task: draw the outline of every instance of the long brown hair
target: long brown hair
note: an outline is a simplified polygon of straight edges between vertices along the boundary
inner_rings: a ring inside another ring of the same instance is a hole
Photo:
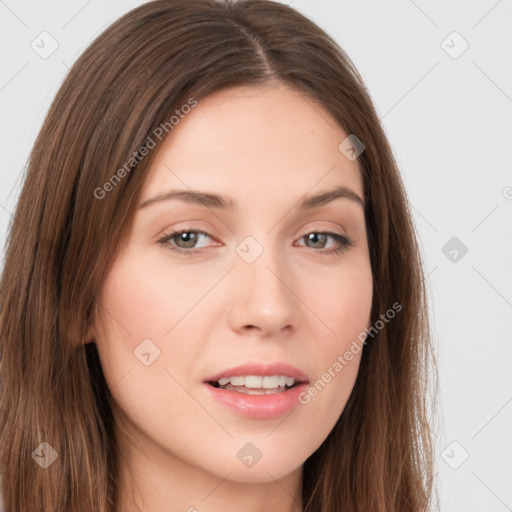
[[[179,107],[224,88],[239,85],[264,85],[275,79],[284,82],[327,109],[347,134],[353,134],[366,145],[358,159],[366,199],[365,216],[374,284],[371,318],[374,323],[394,302],[403,309],[364,345],[357,381],[344,411],[326,440],[303,464],[303,512],[425,512],[436,497],[432,429],[437,374],[428,318],[425,281],[409,203],[391,150],[362,79],[344,51],[314,23],[287,5],[266,0],[157,0],[130,11],[103,32],[76,61],[55,98],[30,155],[27,172],[7,240],[5,263],[0,285],[0,461],[4,500],[7,511],[83,512],[116,510],[118,454],[113,433],[113,402],[93,343],[83,345],[94,314],[94,302],[122,241],[129,231],[141,186],[156,151],[140,154],[155,130],[167,125],[164,135],[170,134],[169,119]],[[59,458],[45,469],[35,462],[38,456],[49,461],[52,447]]]

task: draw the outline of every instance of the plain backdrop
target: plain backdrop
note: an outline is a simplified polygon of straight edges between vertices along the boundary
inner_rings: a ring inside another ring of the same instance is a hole
[[[439,358],[442,426],[436,434],[436,452],[442,512],[500,512],[512,509],[512,380],[510,366],[512,359],[512,169],[510,151],[512,144],[512,3],[508,1],[453,1],[399,0],[389,1],[297,0],[287,2],[319,24],[346,50],[365,80],[396,156],[412,204],[417,232],[421,243],[427,273],[433,330]],[[4,241],[18,195],[29,152],[56,91],[79,54],[110,23],[144,1],[74,0],[41,2],[34,0],[0,0],[0,155],[0,252],[4,256]]]

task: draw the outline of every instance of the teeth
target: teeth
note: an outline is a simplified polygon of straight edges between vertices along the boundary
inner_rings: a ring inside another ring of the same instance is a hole
[[[246,376],[245,379],[245,387],[250,388],[262,388],[263,378],[264,377],[258,376]]]
[[[224,386],[228,384],[235,386],[245,386],[246,388],[265,389],[273,389],[286,386],[291,387],[295,382],[295,378],[277,375],[273,376],[256,376],[250,375],[248,376],[236,376],[225,378],[221,378],[218,382],[220,386]]]

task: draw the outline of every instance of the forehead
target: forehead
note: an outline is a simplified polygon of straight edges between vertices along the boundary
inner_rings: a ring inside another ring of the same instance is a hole
[[[157,154],[146,177],[141,201],[172,188],[187,188],[207,190],[236,197],[252,195],[273,197],[277,200],[284,195],[298,196],[339,185],[346,186],[363,197],[363,183],[356,161],[350,161],[337,148],[348,135],[327,110],[312,99],[283,84],[276,86],[255,87],[243,86],[221,90],[203,99],[187,114],[182,114],[178,122],[157,148]]]

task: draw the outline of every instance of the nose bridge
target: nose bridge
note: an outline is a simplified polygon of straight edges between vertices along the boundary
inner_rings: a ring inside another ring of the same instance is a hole
[[[286,327],[294,326],[296,317],[296,298],[292,292],[293,286],[290,282],[293,278],[286,263],[286,256],[274,236],[264,235],[248,236],[240,242],[236,248],[237,253],[235,262],[234,275],[236,281],[237,293],[233,295],[237,298],[231,309],[236,328],[242,328],[246,326],[256,327],[267,333],[276,332]]]

